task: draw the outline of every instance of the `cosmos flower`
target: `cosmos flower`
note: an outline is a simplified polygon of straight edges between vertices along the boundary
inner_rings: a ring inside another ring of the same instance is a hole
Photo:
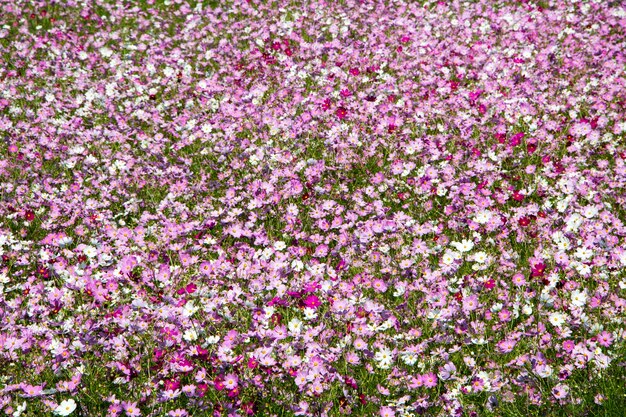
[[[552,393],[556,399],[561,400],[567,397],[567,396],[569,392],[569,387],[566,385],[562,384],[558,384],[552,389]]]
[[[558,312],[554,312],[549,315],[549,320],[552,325],[556,327],[561,327],[565,322],[567,318],[567,317],[564,313]]]
[[[224,376],[223,380],[224,386],[226,389],[231,390],[237,387],[238,385],[238,379],[237,375],[233,374],[229,374],[225,376]]]
[[[460,242],[452,242],[449,244],[459,251],[462,252],[469,252],[474,247],[474,243],[470,240],[465,239]]]
[[[64,400],[55,408],[54,413],[61,416],[67,416],[73,413],[77,407],[76,403],[73,399],[69,398],[71,399]]]
[[[305,298],[303,302],[305,306],[309,308],[314,310],[315,309],[321,305],[321,301],[319,299],[316,295],[311,294]]]
[[[571,294],[571,301],[572,305],[577,307],[581,307],[585,305],[587,301],[587,296],[586,291],[574,290]]]
[[[476,310],[478,307],[478,298],[475,294],[470,296],[463,299],[463,310],[466,312],[470,312]]]
[[[12,413],[12,417],[20,417],[27,407],[27,404],[25,400],[22,404],[18,405],[14,412]]]
[[[107,410],[110,416],[141,415],[143,409],[170,416],[193,415],[193,405],[208,405],[215,415],[251,415],[282,404],[299,416],[357,412],[359,404],[386,415],[497,412],[500,403],[547,410],[556,403],[573,413],[616,396],[615,371],[625,336],[626,232],[623,215],[626,168],[623,27],[626,12],[619,2],[553,0],[545,11],[538,2],[434,2],[426,8],[405,0],[386,8],[364,2],[234,2],[214,7],[176,0],[169,8],[150,1],[140,7],[121,7],[114,1],[98,2],[97,10],[64,1],[64,7],[34,7],[27,1],[14,1],[3,8],[0,49],[7,64],[0,69],[1,186],[0,223],[0,355],[11,371],[0,398],[0,407],[9,415],[45,412],[77,414],[77,404],[61,397],[88,392],[89,400],[78,411]],[[107,376],[112,385],[90,386],[93,375]]]
[[[137,403],[131,402],[127,402],[122,405],[127,416],[132,417],[136,417],[141,415],[141,413],[138,407],[137,408]]]
[[[396,414],[392,408],[387,406],[384,406],[380,408],[379,413],[381,417],[395,417]]]

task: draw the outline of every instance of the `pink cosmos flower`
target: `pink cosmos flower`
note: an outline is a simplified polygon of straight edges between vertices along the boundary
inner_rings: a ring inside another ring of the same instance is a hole
[[[418,375],[413,376],[411,377],[411,381],[408,388],[415,389],[419,388],[425,385],[424,384],[423,376],[418,374]]]
[[[613,336],[610,332],[606,331],[602,331],[599,335],[598,333],[597,340],[598,344],[604,347],[610,347],[613,341]]]
[[[376,292],[383,293],[387,290],[387,286],[385,282],[384,281],[380,279],[373,280],[372,287]]]
[[[357,365],[361,362],[359,356],[354,352],[347,352],[345,356],[346,362],[347,362],[352,365]]]
[[[123,405],[124,410],[127,416],[132,417],[137,417],[141,415],[141,411],[138,407],[136,402],[133,403],[129,402],[125,402],[127,403],[122,403]]]
[[[498,348],[498,350],[502,353],[508,353],[512,351],[516,344],[516,342],[512,340],[502,340],[497,344]]]
[[[44,388],[40,385],[35,386],[26,384],[21,387],[24,393],[23,396],[27,398],[34,397],[42,395],[43,389]]]
[[[519,145],[524,137],[525,135],[523,131],[512,136],[510,140],[510,145],[514,147]]]
[[[502,310],[498,312],[498,316],[501,322],[508,322],[511,318],[511,313],[510,311],[506,309],[502,309]]]
[[[204,262],[200,264],[199,268],[200,272],[204,275],[208,275],[211,273],[212,269],[211,264],[208,262]]]
[[[222,377],[218,376],[213,380],[213,384],[214,388],[218,391],[221,391],[225,389],[225,385]]]
[[[395,413],[393,409],[387,406],[383,406],[382,408],[381,406],[379,413],[381,417],[395,417]]]
[[[475,378],[472,383],[471,385],[474,392],[481,392],[484,388],[484,381],[480,378]]]
[[[305,298],[303,302],[306,307],[310,308],[315,309],[321,305],[321,302],[319,298],[315,295],[311,294]]]
[[[513,284],[519,287],[520,287],[526,284],[526,281],[524,275],[520,273],[516,273],[512,278],[512,280]]]
[[[560,400],[566,398],[569,392],[569,387],[566,385],[562,384],[558,384],[552,389],[552,393],[556,399]]]
[[[323,244],[318,246],[317,247],[313,256],[320,258],[321,258],[325,257],[328,253],[329,248],[328,247],[327,245]]]
[[[107,416],[110,417],[115,417],[122,413],[123,408],[121,404],[111,404],[108,408],[108,412]]]
[[[165,390],[171,390],[173,391],[179,389],[181,384],[180,381],[177,379],[169,379],[165,381],[164,380],[164,385],[163,385]]]
[[[478,296],[474,294],[463,299],[463,311],[466,312],[470,312],[476,310],[478,307]]]
[[[225,376],[224,376],[223,380],[224,386],[226,389],[231,390],[237,387],[238,385],[238,379],[237,375],[233,374],[229,374]]]
[[[445,381],[446,380],[450,379],[456,372],[456,366],[451,362],[447,362],[443,367],[439,368],[439,378],[440,378]]]
[[[437,386],[438,381],[437,377],[434,373],[430,373],[424,374],[422,378],[424,386],[428,388],[433,388]]]
[[[199,383],[196,388],[196,395],[199,397],[204,397],[206,394],[209,388],[209,385],[205,383]]]

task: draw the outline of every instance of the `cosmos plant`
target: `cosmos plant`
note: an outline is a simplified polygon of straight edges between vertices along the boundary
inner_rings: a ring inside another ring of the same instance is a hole
[[[626,74],[626,5],[608,0],[470,1],[339,0],[335,1],[59,0],[0,0],[0,384],[0,413],[9,416],[383,416],[482,416],[623,415],[626,398]]]

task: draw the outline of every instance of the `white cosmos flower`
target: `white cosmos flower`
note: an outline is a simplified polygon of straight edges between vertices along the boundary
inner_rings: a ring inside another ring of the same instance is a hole
[[[558,241],[557,246],[561,251],[564,251],[570,248],[570,243],[568,239],[564,237],[563,239]]]
[[[416,363],[418,358],[417,357],[414,352],[406,352],[402,355],[402,359],[403,361],[406,365],[411,366],[415,364]]]
[[[590,259],[593,255],[593,251],[588,248],[580,247],[576,250],[575,254],[578,258],[582,260],[586,260]]]
[[[549,315],[549,320],[552,325],[556,327],[560,327],[564,324],[567,317],[564,313],[558,312],[554,312]]]
[[[588,265],[580,263],[575,263],[577,264],[573,264],[573,265],[580,275],[586,276],[590,274],[591,273],[591,269]]]
[[[391,351],[387,348],[382,348],[382,349],[376,352],[374,356],[374,358],[378,364],[379,367],[383,369],[387,369],[391,364],[393,360],[393,355]]]
[[[583,215],[587,218],[591,218],[595,217],[598,213],[598,209],[594,206],[587,206],[583,211]]]
[[[299,272],[303,270],[304,268],[304,264],[301,260],[297,259],[296,259],[292,261],[291,266],[294,271]]]
[[[571,299],[572,305],[573,305],[577,307],[582,307],[586,304],[587,300],[587,295],[585,291],[574,290],[571,295]]]
[[[72,399],[62,401],[59,405],[54,411],[55,414],[62,416],[67,416],[71,414],[76,408],[77,407],[76,402]]]
[[[183,337],[186,341],[191,342],[197,340],[198,336],[197,332],[193,329],[189,329],[184,332]]]
[[[567,239],[561,231],[557,231],[553,233],[551,237],[552,237],[553,241],[557,243],[565,239]]]
[[[566,222],[567,227],[566,229],[568,232],[577,231],[582,223],[583,219],[581,215],[577,213],[573,213],[570,217]]]
[[[567,208],[571,200],[571,197],[567,197],[563,199],[558,201],[556,206],[558,211],[561,213],[563,213]]]
[[[455,260],[460,258],[460,254],[457,252],[447,250],[444,254],[442,258],[442,262],[446,265],[450,265],[454,263]]]
[[[62,236],[58,241],[59,246],[61,246],[63,247],[68,245],[74,240],[70,237],[68,236]]]
[[[476,252],[474,255],[474,261],[478,263],[484,263],[487,259],[488,255],[484,252],[480,251],[481,252]]]
[[[199,308],[197,307],[193,301],[189,301],[191,302],[186,303],[184,307],[183,308],[183,312],[182,312],[184,316],[188,317],[192,316],[195,312],[197,312]]]
[[[104,58],[109,58],[113,53],[113,52],[110,48],[106,47],[101,47],[99,50],[99,51]]]
[[[458,251],[463,252],[469,252],[474,247],[474,243],[470,240],[466,239],[460,242],[451,242],[451,246],[454,246]]]
[[[291,333],[296,334],[300,333],[300,332],[302,328],[302,321],[296,318],[294,318],[288,323],[288,328]]]
[[[315,310],[311,308],[306,307],[305,309],[304,307],[304,318],[307,320],[311,320],[316,318],[317,316],[317,314]]]
[[[19,417],[26,408],[26,401],[25,401],[20,405],[19,405],[12,415],[14,417]]]
[[[394,297],[399,297],[403,295],[404,295],[406,288],[403,286],[399,284],[396,284],[394,293],[393,294]]]
[[[487,210],[483,210],[475,214],[475,221],[480,224],[484,224],[488,223],[492,216],[491,212]]]
[[[96,256],[98,252],[97,251],[94,247],[90,246],[86,246],[83,248],[83,252],[87,257],[92,258]]]
[[[523,308],[522,307],[522,312],[526,315],[528,316],[532,314],[533,310],[531,306],[529,304],[525,304]]]

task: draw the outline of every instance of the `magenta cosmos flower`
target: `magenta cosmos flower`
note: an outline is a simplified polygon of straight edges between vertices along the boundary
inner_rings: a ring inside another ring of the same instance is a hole
[[[321,302],[319,298],[315,295],[310,295],[305,298],[303,302],[306,307],[313,309],[315,309],[321,305]]]

